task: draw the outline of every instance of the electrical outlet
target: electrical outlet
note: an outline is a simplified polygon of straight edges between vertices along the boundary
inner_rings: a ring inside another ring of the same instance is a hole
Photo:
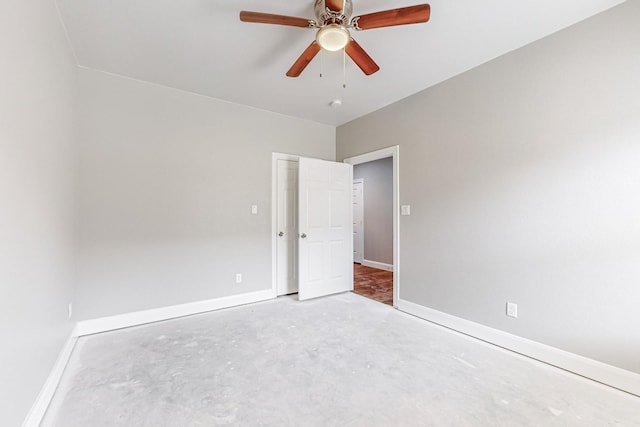
[[[241,273],[237,273],[235,279],[235,283],[238,284],[242,282],[242,275]]]
[[[401,215],[402,215],[406,216],[411,215],[411,206],[409,205],[402,205],[401,208]]]
[[[517,304],[515,303],[507,302],[506,313],[506,315],[510,317],[516,318],[518,317],[517,312]]]
[[[68,306],[68,319],[71,319],[73,312],[73,303],[69,303]]]

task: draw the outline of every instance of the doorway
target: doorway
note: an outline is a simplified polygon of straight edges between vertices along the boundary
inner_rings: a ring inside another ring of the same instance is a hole
[[[299,162],[297,158],[283,156],[275,159],[276,188],[275,219],[278,239],[275,239],[276,263],[276,285],[277,295],[285,295],[298,293],[298,174]]]
[[[343,162],[354,165],[354,233],[358,230],[360,220],[362,224],[363,248],[360,254],[357,248],[359,237],[354,234],[354,292],[397,307],[399,296],[399,225],[398,217],[399,201],[399,147],[395,146],[346,159]],[[362,219],[358,218],[358,193],[361,189],[363,198],[362,202],[363,212]]]

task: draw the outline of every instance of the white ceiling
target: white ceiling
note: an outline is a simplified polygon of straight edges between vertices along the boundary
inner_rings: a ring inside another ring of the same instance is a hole
[[[313,19],[313,0],[58,0],[60,11],[79,64],[87,67],[254,107],[332,125],[340,125],[387,105],[618,4],[624,0],[431,0],[431,19],[428,23],[352,32],[353,36],[379,65],[380,71],[367,78],[347,57],[346,70],[347,88],[343,88],[342,53],[327,53],[317,56],[299,78],[288,78],[284,74],[316,35],[312,29],[239,22],[239,10],[266,12]],[[353,16],[422,3],[426,0],[353,0]],[[332,99],[342,99],[342,107],[328,107]],[[324,77],[319,78],[321,61]]]

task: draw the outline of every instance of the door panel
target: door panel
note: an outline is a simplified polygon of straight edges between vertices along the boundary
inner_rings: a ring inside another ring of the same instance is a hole
[[[327,222],[327,215],[331,212],[327,208],[330,204],[329,194],[321,189],[309,188],[306,200],[307,216],[306,216],[308,228],[322,228]]]
[[[353,204],[353,262],[362,263],[364,258],[364,219],[363,190],[364,184],[362,179],[357,179],[353,181],[353,192],[352,196]]]
[[[333,241],[329,242],[330,246],[331,259],[330,266],[330,270],[329,277],[332,279],[339,279],[343,273],[344,265],[343,257],[345,253],[348,253],[348,249],[345,246],[345,242],[341,240],[342,241]]]
[[[307,252],[309,256],[307,280],[307,283],[312,283],[316,286],[323,278],[323,258],[324,254],[322,242],[308,242]]]
[[[330,224],[332,228],[339,228],[346,227],[349,225],[344,221],[350,221],[351,217],[347,212],[350,207],[348,196],[351,196],[344,191],[338,191],[334,190],[330,192],[331,202],[331,219]]]
[[[353,247],[351,198],[352,176],[352,166],[348,164],[301,158],[299,164],[299,179],[298,183],[299,193],[299,300],[353,290],[353,281],[352,253]]]

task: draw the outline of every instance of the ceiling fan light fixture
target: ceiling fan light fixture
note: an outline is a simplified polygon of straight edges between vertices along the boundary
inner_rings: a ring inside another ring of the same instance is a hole
[[[343,49],[348,43],[350,39],[350,33],[343,27],[336,24],[331,24],[321,28],[317,31],[316,40],[320,47],[328,51],[337,51]]]

